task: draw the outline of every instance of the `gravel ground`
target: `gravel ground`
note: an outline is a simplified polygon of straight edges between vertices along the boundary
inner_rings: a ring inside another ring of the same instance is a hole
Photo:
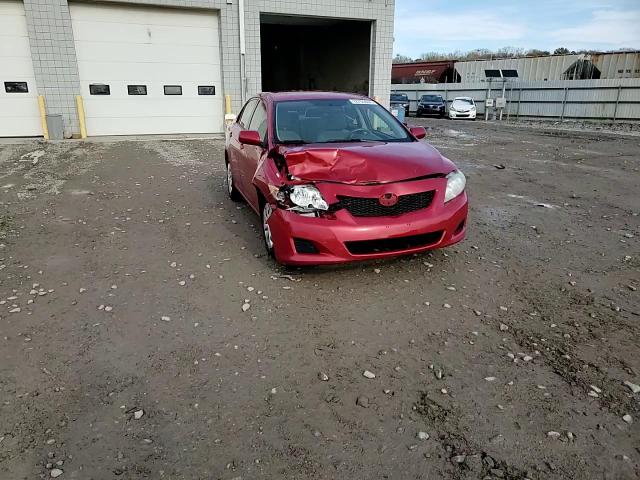
[[[228,202],[223,185],[223,141],[213,139],[0,145],[0,479],[60,478],[65,479],[453,479],[627,479],[640,478],[640,356],[638,351],[640,308],[639,194],[640,138],[599,132],[565,132],[473,122],[420,119],[429,129],[428,139],[467,173],[471,207],[467,241],[449,249],[400,259],[334,268],[283,270],[263,255],[257,217],[245,206]]]

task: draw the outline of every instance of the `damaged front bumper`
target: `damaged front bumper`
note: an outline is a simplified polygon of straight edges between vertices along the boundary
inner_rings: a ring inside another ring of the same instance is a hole
[[[317,216],[302,215],[282,208],[275,209],[269,220],[276,259],[281,263],[291,265],[309,265],[332,264],[383,258],[414,253],[449,246],[462,240],[465,236],[468,205],[466,192],[444,204],[445,179],[431,179],[423,181],[373,186],[353,186],[345,193],[345,185],[318,184],[329,204],[337,203],[341,195],[356,195],[372,198],[377,198],[388,193],[399,195],[418,192],[435,191],[431,205],[422,209],[396,216],[356,217],[345,209]]]

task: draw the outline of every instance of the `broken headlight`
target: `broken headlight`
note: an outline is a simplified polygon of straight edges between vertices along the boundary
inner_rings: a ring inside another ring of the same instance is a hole
[[[445,197],[445,203],[455,198],[463,192],[465,188],[466,183],[466,179],[463,173],[458,170],[456,170],[446,175],[447,183]]]
[[[322,196],[319,190],[314,185],[295,185],[286,187],[279,192],[278,196],[278,200],[282,203],[290,210],[301,212],[311,212],[320,210],[325,211],[329,208],[327,203]]]

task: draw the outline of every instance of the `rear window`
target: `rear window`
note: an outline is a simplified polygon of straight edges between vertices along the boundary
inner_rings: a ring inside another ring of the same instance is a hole
[[[391,101],[401,101],[399,102],[406,101],[404,102],[408,101],[408,96],[405,94],[391,94]]]

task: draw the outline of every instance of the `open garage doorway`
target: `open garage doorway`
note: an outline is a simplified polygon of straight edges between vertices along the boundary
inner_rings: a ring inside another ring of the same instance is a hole
[[[260,20],[262,75],[262,91],[316,90],[341,91],[369,95],[369,87],[371,51],[371,21],[362,21],[309,17],[262,14]]]

